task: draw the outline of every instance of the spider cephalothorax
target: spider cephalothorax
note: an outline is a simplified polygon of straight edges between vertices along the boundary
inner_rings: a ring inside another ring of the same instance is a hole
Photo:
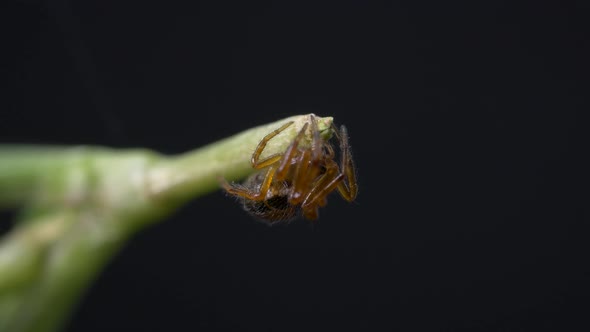
[[[340,152],[340,165],[335,161],[336,153],[328,138],[324,138],[319,132],[316,117],[310,113],[309,122],[303,126],[284,153],[272,155],[260,161],[260,157],[266,145],[271,139],[294,123],[288,122],[263,138],[252,155],[251,162],[253,168],[259,171],[250,176],[243,184],[230,184],[223,180],[221,184],[227,193],[241,198],[245,209],[258,219],[265,221],[271,224],[281,221],[292,220],[301,213],[306,219],[313,220],[318,218],[318,208],[327,205],[327,196],[336,189],[346,201],[353,201],[357,194],[357,185],[355,169],[348,141],[348,136],[346,127],[342,125],[339,130],[332,124],[331,130],[339,142]],[[304,139],[308,126],[311,131],[311,141],[307,143]]]

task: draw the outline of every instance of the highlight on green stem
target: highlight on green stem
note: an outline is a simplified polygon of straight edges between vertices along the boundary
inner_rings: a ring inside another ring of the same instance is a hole
[[[18,216],[11,231],[0,239],[0,332],[56,332],[65,327],[72,310],[105,265],[136,232],[155,222],[163,220],[183,204],[209,192],[219,189],[219,178],[236,181],[260,171],[252,167],[252,156],[266,136],[286,124],[291,123],[269,140],[258,156],[259,160],[289,155],[287,162],[310,159],[327,167],[311,167],[317,176],[327,175],[322,177],[320,189],[306,190],[313,195],[315,207],[325,205],[325,190],[334,190],[326,185],[336,181],[336,189],[346,198],[356,195],[356,185],[351,157],[343,157],[338,167],[334,168],[332,158],[318,157],[318,149],[329,154],[330,146],[317,143],[319,134],[323,143],[332,135],[346,136],[346,130],[334,131],[331,117],[317,117],[313,130],[309,126],[311,114],[294,116],[272,123],[249,129],[233,136],[180,155],[167,156],[148,149],[115,149],[97,146],[0,145],[0,209],[17,209]],[[285,167],[280,172],[302,173],[306,169]],[[295,187],[310,183],[307,178],[299,176]],[[301,149],[286,152],[296,139]],[[279,167],[271,163],[270,168]]]

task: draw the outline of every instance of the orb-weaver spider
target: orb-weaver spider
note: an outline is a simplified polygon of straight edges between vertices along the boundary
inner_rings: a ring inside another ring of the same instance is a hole
[[[301,214],[307,219],[314,220],[319,217],[318,208],[327,205],[327,196],[336,189],[346,201],[352,202],[356,198],[357,192],[357,185],[355,169],[348,140],[347,128],[343,124],[338,131],[333,122],[330,129],[339,141],[340,151],[340,164],[334,161],[336,154],[328,139],[324,139],[320,134],[315,116],[311,113],[309,122],[304,125],[284,153],[272,155],[261,160],[261,155],[269,141],[294,123],[288,122],[267,135],[260,141],[251,158],[252,167],[260,171],[250,176],[243,184],[230,184],[222,178],[220,183],[226,192],[241,199],[245,210],[260,220],[272,224],[282,221],[289,221]],[[311,132],[311,143],[304,144],[304,135],[309,125]]]

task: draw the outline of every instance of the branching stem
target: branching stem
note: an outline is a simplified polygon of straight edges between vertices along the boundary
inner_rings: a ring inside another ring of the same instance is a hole
[[[0,208],[20,209],[19,219],[11,232],[0,239],[0,332],[53,332],[63,327],[74,306],[104,266],[119,250],[131,236],[151,223],[162,220],[178,207],[190,200],[217,189],[219,176],[236,181],[253,172],[250,162],[251,154],[263,137],[286,122],[293,121],[293,125],[269,142],[265,150],[267,154],[282,153],[308,120],[308,115],[300,115],[250,129],[228,138],[177,156],[165,156],[147,149],[135,149],[123,150],[92,146],[69,147],[14,145],[0,145]],[[319,130],[329,136],[332,117],[325,117],[318,120]]]

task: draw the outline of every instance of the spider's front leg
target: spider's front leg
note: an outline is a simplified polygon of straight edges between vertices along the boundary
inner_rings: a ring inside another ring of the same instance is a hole
[[[302,203],[301,208],[305,217],[310,220],[316,220],[319,216],[318,208],[327,205],[327,196],[342,182],[344,175],[339,172],[338,165],[334,162],[329,162],[325,164],[326,170],[314,184],[310,189]]]
[[[279,165],[276,172],[276,179],[280,181],[285,179],[287,175],[291,165],[297,158],[298,154],[300,153],[298,148],[303,138],[304,138],[305,132],[308,126],[308,123],[305,123],[301,130],[298,133],[287,149],[278,165]]]
[[[294,123],[293,121],[290,121],[268,134],[260,141],[251,157],[251,163],[253,168],[258,169],[262,169],[275,163],[280,160],[283,154],[277,153],[270,156],[262,160],[259,160],[262,153],[269,141]]]
[[[341,161],[340,168],[342,169],[343,181],[338,184],[337,188],[341,196],[346,200],[350,202],[356,198],[358,191],[355,166],[352,157],[350,146],[348,140],[348,134],[345,126],[341,125],[339,134],[335,129],[334,131],[340,143],[341,157]]]
[[[292,189],[289,194],[288,198],[290,203],[294,205],[301,203],[305,197],[305,193],[308,189],[309,183],[306,182],[307,176],[309,173],[309,168],[311,157],[311,152],[308,150],[304,150],[296,159],[292,182]]]
[[[344,174],[340,173],[337,163],[330,161],[325,163],[325,173],[318,178],[310,189],[302,203],[302,209],[319,205],[324,206],[327,201],[327,196],[344,180]]]
[[[298,165],[302,170],[295,179],[300,185],[296,186],[296,190],[299,192],[307,192],[309,188],[308,184],[312,184],[321,172],[322,152],[323,154],[322,148],[325,144],[320,135],[316,119],[314,115],[310,113],[310,119],[312,139],[309,148],[304,151],[309,156],[301,156],[302,162]],[[307,188],[302,188],[302,186],[307,186]],[[301,199],[297,201],[303,200]]]

